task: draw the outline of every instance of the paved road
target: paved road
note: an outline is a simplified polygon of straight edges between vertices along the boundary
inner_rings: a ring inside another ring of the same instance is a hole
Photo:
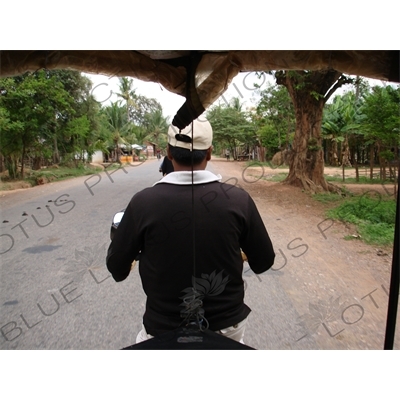
[[[116,349],[132,344],[139,326],[144,305],[144,297],[137,275],[118,285],[113,281],[105,267],[105,255],[109,240],[110,223],[114,213],[125,207],[134,193],[150,185],[160,178],[157,160],[151,160],[141,165],[51,184],[6,194],[1,196],[1,280],[0,285],[1,323],[0,349]]]

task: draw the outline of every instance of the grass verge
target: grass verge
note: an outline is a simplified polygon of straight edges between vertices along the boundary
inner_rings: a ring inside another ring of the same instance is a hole
[[[0,191],[18,189],[23,188],[27,188],[51,182],[59,181],[76,177],[95,174],[102,171],[102,167],[95,167],[90,165],[86,165],[73,168],[69,167],[51,167],[35,171],[30,169],[23,180],[13,180],[6,177],[1,177],[0,187]]]
[[[352,184],[382,184],[393,183],[393,181],[387,180],[376,179],[372,179],[372,180],[367,177],[363,176],[360,176],[358,182],[355,177],[346,177],[344,182],[342,178],[342,177],[338,175],[334,176],[328,175],[324,174],[326,181],[331,182],[343,183]]]
[[[333,219],[353,224],[356,228],[359,236],[365,243],[373,245],[393,246],[396,208],[396,203],[392,197],[382,196],[374,196],[370,193],[365,193],[361,196],[353,196],[344,198],[340,195],[328,193],[323,193],[312,196],[317,200],[326,204],[331,204],[335,206],[327,211],[326,216]]]

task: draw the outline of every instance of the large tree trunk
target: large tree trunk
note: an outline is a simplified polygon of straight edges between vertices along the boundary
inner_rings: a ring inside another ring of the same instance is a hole
[[[289,168],[289,174],[283,183],[301,187],[314,193],[321,191],[333,191],[338,192],[339,188],[326,182],[324,175],[324,163],[321,130],[323,107],[334,91],[344,84],[352,81],[344,76],[339,72],[334,70],[325,70],[323,71],[276,71],[275,76],[277,84],[283,85],[287,88],[295,109],[296,123],[295,135],[293,143],[293,148]]]
[[[314,104],[307,99],[301,100],[296,108],[296,127],[292,153],[290,157],[289,173],[284,183],[294,185],[315,192],[323,190],[328,191],[329,187],[324,177],[324,163],[321,133],[321,122],[322,118],[323,104]]]

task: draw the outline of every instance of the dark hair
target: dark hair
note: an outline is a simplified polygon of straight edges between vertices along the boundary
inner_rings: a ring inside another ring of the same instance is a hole
[[[201,163],[205,159],[207,154],[207,150],[195,150],[191,151],[187,149],[172,146],[168,144],[170,151],[171,155],[175,161],[179,164],[186,166],[192,166],[192,157],[193,159],[193,165],[197,165]]]

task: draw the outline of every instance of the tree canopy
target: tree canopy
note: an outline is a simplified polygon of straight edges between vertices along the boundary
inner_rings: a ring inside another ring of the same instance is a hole
[[[229,149],[234,158],[236,158],[239,151],[247,150],[254,139],[255,135],[255,127],[249,118],[246,112],[242,111],[242,105],[238,98],[233,98],[229,104],[222,104],[212,107],[207,113],[207,118],[213,127],[214,141],[216,145],[216,151],[222,151],[226,148]]]
[[[92,84],[89,78],[76,71],[64,70],[41,70],[36,72],[10,78],[0,78],[0,173],[6,167],[10,178],[17,178],[24,175],[26,163],[33,169],[38,169],[44,165],[73,162],[75,164],[89,160],[97,149],[107,153],[116,148],[116,143],[125,143],[132,144],[139,140],[150,139],[151,134],[157,138],[164,132],[167,121],[162,115],[162,107],[157,101],[136,93],[132,79],[120,78],[120,100],[113,104],[99,104],[91,94]],[[119,151],[115,152],[118,159]]]

